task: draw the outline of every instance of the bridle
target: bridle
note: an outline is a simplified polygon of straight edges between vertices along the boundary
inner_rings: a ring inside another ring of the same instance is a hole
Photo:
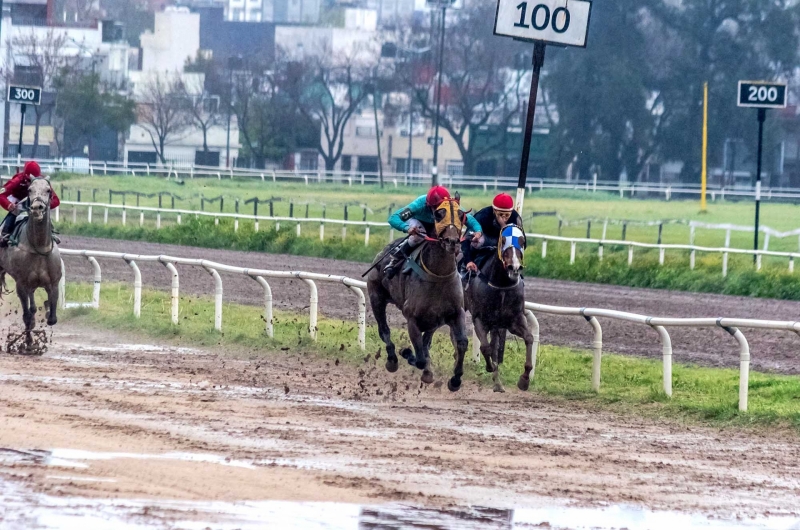
[[[425,235],[425,240],[431,242],[440,242],[446,230],[451,227],[456,229],[459,235],[461,234],[463,227],[466,223],[466,219],[467,213],[460,210],[460,205],[458,199],[448,198],[443,200],[441,204],[432,210],[435,212],[444,208],[448,214],[442,222],[435,222],[436,232],[436,239]]]

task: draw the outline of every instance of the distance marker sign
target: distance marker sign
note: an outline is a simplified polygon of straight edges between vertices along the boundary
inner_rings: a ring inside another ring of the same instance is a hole
[[[31,87],[15,86],[9,86],[8,95],[8,101],[12,103],[28,104],[35,105],[40,105],[41,101],[42,90],[41,87]]]
[[[776,83],[757,81],[739,81],[738,107],[768,108],[787,108],[787,85],[784,83]]]
[[[494,30],[495,35],[511,37],[519,40],[536,41],[569,46],[586,47],[592,2],[585,0],[498,0],[498,4]]]

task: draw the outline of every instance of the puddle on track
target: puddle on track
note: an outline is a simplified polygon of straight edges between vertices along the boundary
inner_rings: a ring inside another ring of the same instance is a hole
[[[519,530],[540,528],[567,529],[613,529],[646,530],[737,529],[800,530],[800,517],[780,517],[728,520],[674,512],[653,511],[637,507],[616,505],[596,508],[576,507],[543,498],[537,507],[514,509],[471,507],[429,508],[407,505],[358,506],[349,504],[270,501],[214,502],[71,498],[36,493],[0,475],[0,528],[48,529],[53,528],[77,528],[84,530],[115,528],[132,529],[216,529],[297,528],[327,530],[408,529]],[[90,474],[91,461],[121,459],[163,459],[251,468],[267,463],[238,461],[211,454],[167,453],[154,455],[58,449],[51,451],[0,448],[0,463],[14,467],[14,464],[77,469]],[[62,481],[107,482],[114,480],[87,476],[49,475],[50,479]],[[288,460],[277,464],[303,468],[301,463]]]

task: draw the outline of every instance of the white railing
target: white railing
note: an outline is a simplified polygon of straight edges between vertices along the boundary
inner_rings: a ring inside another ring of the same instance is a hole
[[[325,182],[351,185],[377,185],[380,181],[379,173],[314,170],[261,170],[242,168],[225,168],[174,163],[160,164],[105,162],[66,159],[62,160],[40,160],[45,174],[57,171],[86,173],[93,176],[98,175],[160,176],[168,178],[212,178],[221,179],[246,178],[274,182],[293,182],[308,185]],[[581,191],[592,193],[607,192],[618,194],[622,197],[635,197],[639,195],[658,195],[669,201],[675,194],[700,198],[701,192],[699,184],[676,184],[634,183],[615,181],[602,181],[595,178],[591,181],[572,182],[561,179],[533,179],[526,185],[529,192],[547,189]],[[440,175],[440,183],[449,186],[477,187],[486,190],[511,190],[517,187],[517,177],[503,177]],[[389,186],[429,186],[430,174],[412,174],[384,173],[384,183]],[[728,197],[743,198],[755,198],[755,188],[738,186],[732,189],[710,187],[706,193],[712,201]],[[761,198],[766,201],[774,199],[800,200],[800,188],[763,188]],[[17,158],[0,159],[0,170],[12,175],[23,162]]]
[[[325,224],[341,226],[342,238],[346,238],[348,226],[364,228],[364,245],[369,245],[372,228],[389,229],[389,242],[394,241],[395,233],[385,222],[355,221],[321,218],[304,218],[277,216],[257,216],[246,214],[197,211],[177,209],[63,201],[62,206],[72,206],[72,222],[78,222],[78,207],[85,208],[87,221],[92,224],[96,208],[103,211],[103,223],[108,224],[109,210],[117,210],[122,212],[122,225],[128,226],[128,212],[138,213],[138,225],[143,226],[145,222],[145,213],[155,214],[155,227],[161,229],[164,214],[174,215],[178,224],[182,224],[182,216],[186,215],[198,217],[214,218],[217,225],[220,219],[234,219],[234,232],[239,230],[241,221],[253,221],[255,231],[259,231],[261,221],[274,222],[276,231],[281,229],[281,223],[294,224],[297,236],[302,235],[302,224],[318,224],[320,241],[325,241]],[[585,238],[574,238],[534,233],[527,233],[528,241],[542,240],[541,256],[546,259],[549,241],[570,243],[570,263],[575,264],[578,245],[597,246],[599,260],[603,259],[605,246],[620,246],[628,248],[628,265],[632,266],[634,258],[634,249],[659,250],[659,265],[664,265],[667,251],[689,251],[689,269],[695,270],[697,253],[714,254],[722,254],[722,274],[725,278],[728,273],[729,254],[756,256],[756,270],[761,270],[764,256],[788,259],[788,271],[793,274],[795,266],[795,259],[800,259],[800,252],[783,252],[763,250],[741,249],[727,247],[705,247],[694,245],[640,243],[635,241]],[[55,212],[55,221],[60,222],[61,212],[59,207]],[[726,243],[730,243],[729,237]]]
[[[617,246],[628,247],[628,265],[632,266],[634,258],[634,248],[659,250],[659,264],[664,265],[667,250],[676,251],[686,251],[690,252],[689,265],[691,270],[695,269],[697,253],[722,254],[722,274],[725,278],[728,273],[729,254],[756,256],[756,270],[760,271],[762,267],[762,258],[766,256],[788,259],[788,271],[793,274],[795,266],[795,259],[800,259],[800,253],[730,248],[728,247],[717,248],[692,245],[668,244],[652,244],[618,240],[573,238],[540,234],[525,234],[529,241],[542,240],[541,250],[542,258],[546,258],[548,249],[548,242],[552,241],[570,243],[570,263],[575,264],[578,245],[586,245],[597,246],[599,260],[603,259],[605,246]]]
[[[83,257],[92,265],[94,272],[94,283],[91,303],[85,304],[68,304],[64,298],[66,279],[63,275],[59,290],[62,308],[84,306],[99,309],[102,275],[98,259],[120,259],[129,264],[134,274],[134,289],[133,314],[138,319],[141,315],[142,276],[136,261],[162,263],[168,270],[172,278],[171,301],[171,320],[176,326],[179,322],[180,301],[179,274],[176,265],[202,267],[213,277],[215,289],[215,330],[222,331],[223,285],[219,272],[249,276],[258,282],[264,290],[264,317],[267,335],[273,338],[272,292],[266,278],[303,280],[310,289],[309,334],[314,341],[317,337],[317,321],[319,300],[315,281],[346,285],[357,296],[358,312],[358,345],[363,351],[366,347],[366,283],[346,277],[303,272],[289,272],[242,268],[204,260],[180,258],[162,255],[143,255],[61,249],[61,254],[66,257]],[[739,410],[746,411],[748,407],[748,397],[750,362],[750,350],[746,337],[739,328],[783,330],[800,334],[800,322],[756,320],[731,318],[662,318],[604,309],[559,307],[526,302],[526,314],[534,336],[533,359],[535,368],[541,329],[533,312],[585,319],[593,329],[593,349],[592,387],[595,392],[600,392],[602,375],[602,328],[598,319],[605,318],[649,326],[657,333],[662,346],[663,390],[666,396],[672,397],[673,391],[672,359],[673,355],[671,339],[667,327],[722,328],[736,340],[739,348]],[[473,352],[477,345],[474,341]]]
[[[91,303],[67,304],[65,297],[66,276],[62,273],[62,280],[59,286],[61,304],[62,308],[84,306],[99,309],[102,272],[98,259],[115,259],[125,261],[132,268],[134,279],[134,292],[133,313],[136,318],[141,317],[142,275],[137,263],[149,262],[160,263],[166,267],[171,277],[171,320],[176,326],[179,322],[180,308],[180,288],[179,273],[176,265],[200,267],[206,270],[214,280],[215,315],[214,319],[216,331],[222,331],[223,303],[223,282],[220,272],[247,276],[258,282],[262,286],[264,294],[264,318],[266,325],[266,332],[269,337],[274,337],[273,302],[272,290],[266,279],[301,280],[307,284],[310,293],[309,334],[313,340],[317,340],[319,299],[316,282],[343,284],[357,296],[358,324],[358,345],[362,350],[366,348],[366,311],[365,282],[340,276],[301,272],[275,271],[237,267],[199,259],[190,259],[161,255],[143,255],[96,251],[59,249],[63,257],[83,257],[92,265],[94,273],[94,283]],[[64,268],[62,260],[62,272]]]
[[[667,318],[653,317],[611,310],[588,308],[570,308],[531,303],[526,303],[526,308],[533,312],[564,316],[582,317],[592,326],[594,334],[593,349],[592,388],[599,393],[601,380],[602,340],[602,329],[597,318],[606,318],[649,326],[657,332],[662,346],[663,390],[668,397],[672,397],[673,378],[672,373],[672,344],[667,328],[674,327],[709,328],[722,328],[736,340],[739,348],[739,411],[747,411],[748,405],[749,374],[750,366],[750,350],[746,337],[739,328],[783,330],[792,332],[800,335],[800,322],[790,321],[775,321],[727,318]],[[538,339],[539,327],[537,321],[534,325],[535,334]]]
[[[116,210],[121,212],[121,221],[123,226],[128,226],[128,212],[139,213],[138,225],[143,226],[145,222],[145,213],[155,214],[155,225],[157,229],[161,229],[164,214],[174,215],[178,224],[182,223],[183,216],[214,218],[215,224],[219,224],[219,219],[234,219],[234,232],[239,230],[241,221],[252,221],[254,225],[254,231],[258,232],[262,221],[275,222],[275,229],[279,231],[281,223],[296,224],[295,230],[298,237],[302,234],[302,224],[318,224],[320,240],[325,240],[325,224],[341,226],[342,239],[346,237],[348,227],[361,227],[365,229],[364,239],[365,245],[369,245],[371,228],[389,229],[389,242],[394,241],[394,230],[390,228],[386,222],[356,221],[322,218],[303,218],[280,216],[267,216],[247,214],[197,211],[191,210],[95,203],[62,201],[60,207],[54,210],[54,222],[60,222],[62,206],[72,206],[71,216],[72,222],[76,224],[78,217],[78,207],[85,208],[86,219],[88,223],[92,223],[95,217],[95,213],[102,210],[103,214],[103,223],[108,224],[110,210]]]

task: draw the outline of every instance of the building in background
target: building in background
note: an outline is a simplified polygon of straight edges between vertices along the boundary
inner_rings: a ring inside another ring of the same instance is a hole
[[[155,29],[153,33],[147,32],[141,36],[142,62],[142,71],[182,71],[187,61],[194,59],[200,49],[200,16],[185,7],[168,7],[162,12],[155,14]]]

